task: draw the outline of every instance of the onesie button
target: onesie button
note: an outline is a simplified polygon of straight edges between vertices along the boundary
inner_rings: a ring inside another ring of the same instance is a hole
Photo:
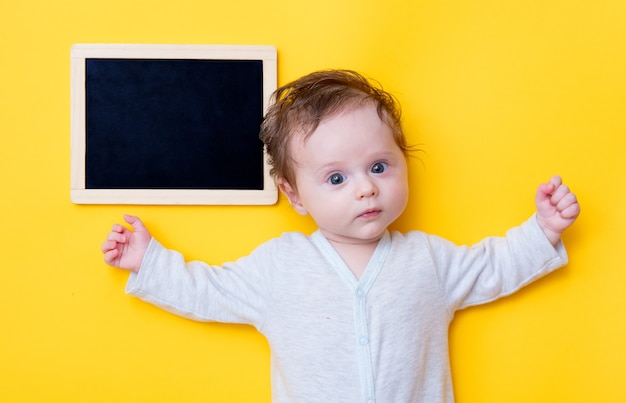
[[[369,398],[367,401],[367,403],[374,403],[376,402],[374,398]]]
[[[356,291],[356,293],[357,297],[362,298],[364,298],[366,294],[364,290],[360,288],[359,287]]]
[[[362,346],[363,346],[367,345],[369,341],[368,338],[369,337],[364,336],[360,337],[359,342]]]

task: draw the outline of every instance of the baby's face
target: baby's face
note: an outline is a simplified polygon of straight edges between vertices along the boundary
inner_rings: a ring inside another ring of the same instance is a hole
[[[406,206],[408,197],[407,166],[405,156],[394,140],[391,129],[381,121],[374,105],[367,104],[343,112],[322,121],[309,138],[303,141],[297,138],[290,145],[295,164],[295,176],[297,188],[290,197],[295,209],[302,214],[311,214],[323,234],[332,241],[354,243],[364,243],[378,241],[389,225],[398,218]]]

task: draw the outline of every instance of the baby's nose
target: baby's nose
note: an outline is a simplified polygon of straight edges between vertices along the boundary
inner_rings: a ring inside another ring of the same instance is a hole
[[[357,194],[357,198],[360,199],[368,197],[377,196],[378,190],[374,182],[371,179],[367,178],[360,181],[358,190]]]

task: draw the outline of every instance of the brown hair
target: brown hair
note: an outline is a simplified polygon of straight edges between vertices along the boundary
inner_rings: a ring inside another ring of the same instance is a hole
[[[409,151],[401,125],[401,115],[400,106],[392,95],[383,90],[379,83],[369,80],[357,72],[346,70],[325,70],[312,73],[279,88],[272,94],[272,103],[265,116],[261,126],[260,137],[264,144],[272,167],[270,173],[277,179],[282,178],[295,187],[294,163],[289,154],[289,146],[291,139],[302,134],[304,141],[313,133],[322,120],[349,108],[370,102],[376,105],[379,117],[392,129],[394,140],[405,154]]]

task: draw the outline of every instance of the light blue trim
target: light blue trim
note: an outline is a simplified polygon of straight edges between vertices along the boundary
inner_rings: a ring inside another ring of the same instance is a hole
[[[375,403],[374,375],[367,318],[367,296],[381,270],[391,248],[391,238],[388,230],[383,234],[361,278],[357,279],[338,253],[319,230],[312,234],[311,238],[322,254],[329,262],[354,296],[354,312],[355,342],[357,346],[359,372],[361,383],[363,401],[369,403]]]

